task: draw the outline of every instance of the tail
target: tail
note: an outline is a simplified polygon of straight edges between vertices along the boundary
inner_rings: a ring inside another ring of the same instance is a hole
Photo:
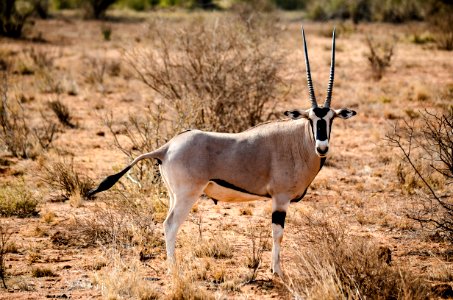
[[[98,193],[109,189],[138,162],[144,159],[151,158],[157,158],[160,165],[161,161],[157,156],[155,152],[151,152],[149,153],[143,154],[134,159],[130,164],[121,171],[115,174],[111,175],[107,177],[101,182],[97,188],[91,190],[87,193],[87,197],[89,198]]]

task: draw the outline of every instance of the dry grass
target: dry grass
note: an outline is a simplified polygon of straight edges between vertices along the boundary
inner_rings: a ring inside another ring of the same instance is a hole
[[[93,180],[86,176],[80,174],[75,171],[73,161],[69,162],[62,161],[58,162],[44,166],[44,172],[41,178],[47,184],[52,188],[61,191],[63,195],[66,199],[73,199],[74,204],[80,203],[80,197],[85,198],[89,190],[91,190],[94,186]]]
[[[390,67],[392,58],[394,54],[394,50],[396,42],[396,38],[390,39],[377,41],[370,36],[366,36],[366,43],[368,47],[369,52],[366,56],[369,62],[371,69],[372,73],[372,77],[376,80],[380,80],[383,76],[387,68]]]
[[[135,299],[146,300],[161,299],[161,294],[152,287],[149,282],[144,279],[145,275],[143,269],[137,261],[131,262],[123,259],[119,253],[114,252],[112,253],[108,253],[109,259],[108,258],[109,264],[95,274],[93,280],[93,284],[101,291],[102,295],[105,299]]]
[[[304,239],[299,241],[293,241],[298,245],[304,244],[308,246],[302,251],[296,245],[293,251],[297,253],[291,267],[287,268],[286,278],[289,289],[294,296],[309,299],[336,299],[340,298],[357,299],[369,298],[374,299],[428,299],[430,291],[426,281],[404,270],[404,266],[400,267],[391,264],[391,250],[386,247],[379,247],[369,240],[348,235],[344,226],[335,222],[328,222],[326,216],[309,216],[304,218]]]
[[[194,240],[194,242],[191,246],[193,252],[196,257],[210,257],[218,259],[229,258],[233,257],[233,247],[225,237],[220,233],[213,234],[212,238],[208,239]]]
[[[23,218],[28,217],[32,217],[38,215],[38,207],[37,209],[39,203],[37,199],[24,183],[25,182],[19,182],[8,186],[4,186],[0,187],[0,216],[6,217],[15,216]]]
[[[40,278],[41,277],[58,277],[58,273],[57,275],[51,268],[45,267],[36,267],[32,269],[31,272],[32,277]]]
[[[163,243],[162,238],[159,236],[153,216],[153,206],[145,198],[128,198],[132,196],[137,197],[137,194],[131,194],[127,197],[123,194],[118,193],[106,202],[95,206],[91,209],[88,215],[74,218],[51,237],[53,244],[61,246],[76,246],[87,247],[99,245],[111,245],[115,247],[126,248],[132,246],[136,246],[162,249]]]

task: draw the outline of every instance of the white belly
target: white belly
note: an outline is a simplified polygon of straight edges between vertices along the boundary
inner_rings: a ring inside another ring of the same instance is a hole
[[[204,190],[204,193],[215,200],[226,202],[245,202],[261,200],[269,200],[269,198],[262,196],[250,194],[232,189],[224,187],[214,182],[210,181]]]

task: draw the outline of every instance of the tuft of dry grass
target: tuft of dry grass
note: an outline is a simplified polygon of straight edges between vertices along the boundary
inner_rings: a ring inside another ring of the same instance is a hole
[[[67,127],[71,128],[75,128],[77,127],[72,121],[72,116],[71,116],[69,108],[63,103],[58,99],[49,102],[48,105],[53,112],[54,112],[61,124],[62,124]]]
[[[57,275],[52,269],[45,267],[36,267],[32,269],[31,272],[32,277],[40,278],[41,277],[58,277],[58,273]]]
[[[107,245],[109,244],[118,247],[128,247],[132,245],[145,246],[151,248],[156,248],[161,250],[164,242],[156,230],[157,226],[154,219],[152,203],[148,202],[146,198],[137,194],[123,194],[117,193],[112,195],[107,202],[102,202],[92,208],[89,214],[81,217],[76,217],[66,224],[62,230],[55,233],[51,238],[53,244],[62,246],[71,245],[75,245],[83,247],[94,246],[100,244]]]
[[[214,235],[210,240],[204,239],[198,240],[195,245],[192,245],[193,252],[196,257],[212,257],[218,259],[230,258],[233,257],[233,247],[224,236],[220,233]]]
[[[170,293],[165,297],[170,300],[193,300],[191,299],[207,300],[216,299],[213,295],[204,290],[196,281],[190,273],[185,273],[183,276],[179,270],[174,270],[172,278],[172,285]]]
[[[87,192],[94,187],[94,183],[92,179],[85,175],[81,175],[75,171],[73,161],[69,163],[63,161],[50,164],[44,167],[44,173],[41,178],[46,183],[52,188],[60,190],[63,194],[66,199],[70,199],[72,197],[79,197],[86,198]],[[75,205],[78,201],[79,202],[76,198],[74,201]]]
[[[26,217],[30,217],[38,215],[37,207],[39,203],[38,201],[27,187],[23,181],[18,183],[14,183],[9,186],[4,186],[0,187],[0,216],[15,216],[23,218]]]
[[[306,299],[337,299],[341,298],[354,299],[429,299],[430,290],[426,282],[414,275],[407,272],[405,268],[392,265],[391,260],[391,251],[386,247],[380,247],[365,239],[347,235],[345,227],[337,222],[329,222],[325,216],[305,217],[303,230],[305,239],[295,240],[293,248],[296,255],[290,267],[286,269],[286,279],[289,289],[294,296]],[[301,252],[300,245],[308,245]]]
[[[152,287],[144,278],[145,275],[140,265],[137,261],[133,261],[133,262],[123,259],[119,253],[108,254],[110,263],[95,274],[93,279],[93,283],[101,291],[102,295],[105,299],[134,299],[147,300],[160,299],[161,294]]]

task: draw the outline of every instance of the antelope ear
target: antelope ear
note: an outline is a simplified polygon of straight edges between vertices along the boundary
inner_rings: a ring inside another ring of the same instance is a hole
[[[336,117],[339,117],[343,119],[348,119],[357,114],[356,111],[346,108],[341,108],[343,109],[339,109],[335,110]]]
[[[308,112],[306,111],[297,110],[293,110],[291,111],[285,111],[284,114],[285,115],[289,117],[294,120],[301,118],[308,118]]]

